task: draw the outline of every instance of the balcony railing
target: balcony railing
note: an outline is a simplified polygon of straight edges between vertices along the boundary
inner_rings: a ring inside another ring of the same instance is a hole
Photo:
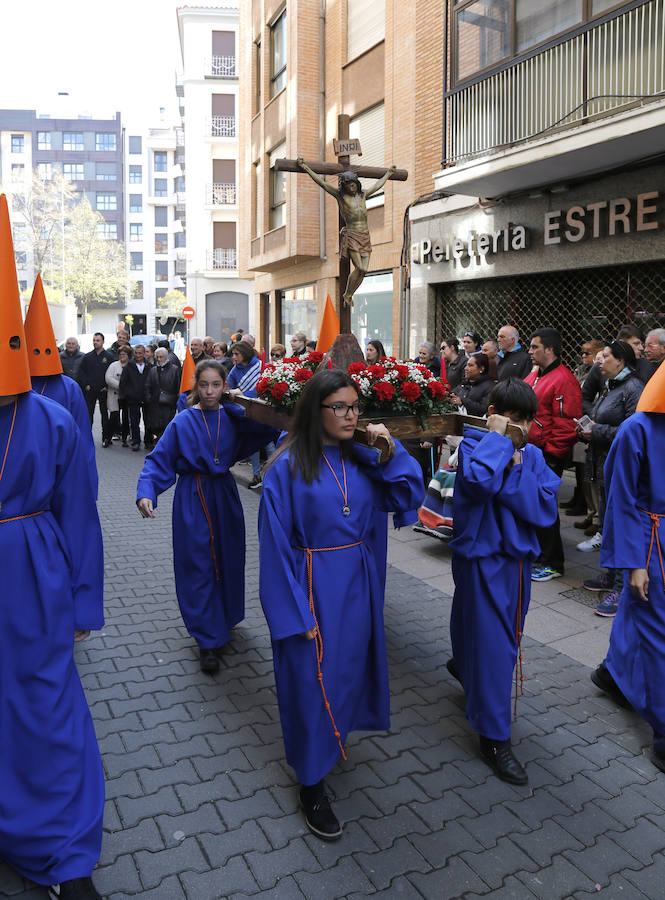
[[[611,115],[633,104],[646,102],[665,91],[665,0],[653,0],[637,7],[466,86],[452,90],[446,95],[448,132],[446,166],[518,143],[539,138],[555,131],[585,123],[590,119]]]
[[[184,128],[180,127],[176,127],[175,130],[176,144],[176,148],[184,148]]]
[[[176,208],[181,210],[185,208],[186,202],[186,195],[184,191],[177,191],[176,194]]]
[[[235,116],[212,116],[211,125],[211,136],[216,137],[236,137],[236,120]]]
[[[211,186],[208,193],[209,198],[208,203],[212,205],[232,205],[236,204],[236,185],[233,183],[216,183]]]
[[[234,55],[213,55],[210,60],[209,75],[213,77],[237,77],[236,58]]]
[[[206,269],[219,269],[232,270],[237,269],[237,253],[236,249],[225,249],[218,248],[207,251],[206,262]]]

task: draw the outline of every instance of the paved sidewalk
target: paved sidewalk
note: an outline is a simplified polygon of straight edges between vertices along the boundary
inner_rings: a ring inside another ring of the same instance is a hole
[[[114,445],[98,452],[101,479],[100,508],[106,544],[106,627],[75,650],[95,721],[108,779],[103,853],[94,881],[110,900],[139,896],[156,900],[261,897],[279,900],[375,896],[397,898],[585,898],[663,898],[665,887],[665,780],[646,756],[651,733],[636,716],[616,707],[591,686],[583,659],[595,664],[604,654],[609,626],[573,597],[574,580],[536,586],[524,649],[526,685],[513,731],[518,756],[528,767],[530,787],[517,789],[499,781],[476,756],[476,744],[464,717],[463,695],[444,667],[449,651],[450,578],[448,549],[408,529],[391,535],[386,610],[387,639],[392,689],[392,730],[387,734],[355,734],[347,746],[349,762],[338,765],[330,778],[346,828],[341,842],[325,845],[304,830],[292,773],[284,763],[267,628],[259,606],[256,519],[259,497],[246,489],[250,468],[236,467],[248,527],[247,615],[224,654],[220,674],[213,679],[200,674],[195,647],[182,626],[174,593],[170,541],[170,493],[161,499],[155,522],[140,521],[134,506],[135,481],[144,456]],[[36,900],[46,894],[0,865],[0,896]],[[595,630],[599,647],[583,652]],[[591,571],[581,553],[573,565]]]

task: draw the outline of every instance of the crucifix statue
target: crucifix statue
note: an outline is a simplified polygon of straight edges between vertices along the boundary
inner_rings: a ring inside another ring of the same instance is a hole
[[[399,169],[357,165],[351,166],[350,155],[360,153],[359,141],[349,140],[349,115],[339,115],[338,120],[338,138],[334,143],[338,159],[337,164],[323,161],[305,161],[300,157],[296,159],[278,159],[275,163],[275,170],[307,174],[321,187],[337,200],[339,212],[340,238],[340,267],[338,280],[340,331],[343,344],[348,345],[352,342],[358,348],[354,358],[363,359],[362,353],[351,333],[351,308],[353,304],[353,295],[368,272],[371,247],[365,200],[380,190],[387,180],[407,181],[408,171]],[[378,179],[364,193],[359,178]],[[325,179],[327,175],[338,176],[338,188],[328,184]],[[349,346],[344,355],[348,356]],[[351,261],[354,267],[351,272]]]

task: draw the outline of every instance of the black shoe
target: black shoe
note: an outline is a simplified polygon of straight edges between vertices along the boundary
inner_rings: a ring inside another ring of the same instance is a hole
[[[336,841],[342,836],[342,827],[333,811],[328,797],[326,793],[324,780],[313,786],[303,786],[300,791],[300,802],[305,815],[305,821],[311,832],[321,839],[328,841]]]
[[[154,443],[150,442],[148,442],[144,444],[145,449],[148,451],[150,451],[154,449]]]
[[[446,667],[449,673],[462,685],[460,674],[454,658],[450,658],[446,663]]]
[[[660,771],[665,772],[665,752],[659,750],[654,747],[652,751],[651,759],[654,764]]]
[[[101,900],[101,896],[96,890],[90,877],[78,878],[62,882],[58,885],[53,885],[48,888],[48,896],[54,900]]]
[[[132,451],[139,451],[140,447],[140,445],[138,444],[132,444],[131,447]]]
[[[203,673],[212,675],[218,672],[220,665],[214,649],[208,648],[200,648],[200,668]]]
[[[566,509],[565,516],[571,516],[578,517],[587,515],[587,510],[586,506],[574,506]]]
[[[509,783],[517,785],[524,785],[528,783],[528,777],[526,771],[516,758],[512,752],[510,740],[504,741],[493,741],[480,735],[480,748],[482,757],[493,769],[499,778]]]
[[[632,710],[633,706],[623,694],[606,666],[605,662],[601,662],[601,664],[591,673],[590,677],[594,685],[613,699],[617,704],[626,709]]]
[[[107,448],[111,446],[111,440],[110,440],[107,439],[102,441],[102,446],[103,448]]]
[[[123,440],[122,443],[122,447],[127,448],[129,445],[127,440]]]

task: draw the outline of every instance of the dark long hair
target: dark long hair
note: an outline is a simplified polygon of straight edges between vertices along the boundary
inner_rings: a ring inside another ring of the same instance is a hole
[[[631,345],[622,340],[615,340],[608,344],[610,350],[615,359],[622,361],[624,365],[635,371],[636,361],[635,353]]]
[[[311,484],[319,475],[319,464],[323,447],[323,431],[321,411],[322,404],[327,397],[339,390],[348,387],[352,388],[360,398],[359,388],[349,375],[342,371],[333,369],[318,372],[306,384],[296,406],[293,427],[277,452],[271,458],[267,465],[266,470],[283,453],[290,453],[290,466],[292,475],[300,474],[306,483]],[[346,458],[352,457],[352,440],[341,442],[341,453]]]
[[[384,346],[381,341],[376,339],[372,339],[367,342],[367,347],[371,345],[376,349],[379,359],[387,356]]]
[[[200,399],[198,391],[198,381],[200,377],[205,370],[212,369],[220,375],[223,383],[225,383],[227,377],[225,368],[217,360],[211,359],[204,359],[196,365],[194,376],[194,382],[189,394],[187,406],[192,407],[199,403]]]

